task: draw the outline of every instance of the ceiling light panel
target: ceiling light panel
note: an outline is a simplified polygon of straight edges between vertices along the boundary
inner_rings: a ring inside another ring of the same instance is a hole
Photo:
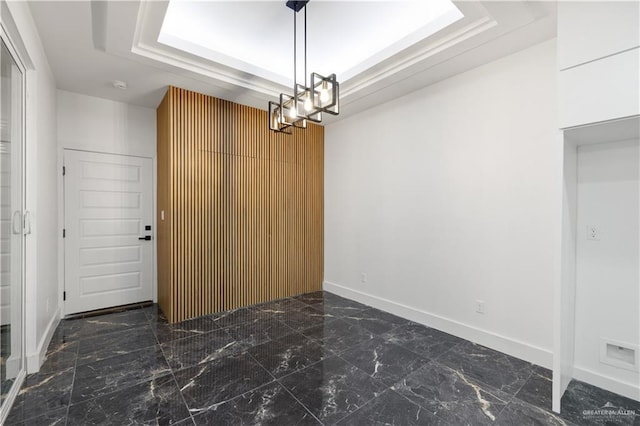
[[[308,38],[309,69],[325,75],[335,72],[341,81],[345,81],[460,19],[462,15],[450,0],[386,1],[351,1],[347,2],[312,0],[309,4]],[[163,44],[242,71],[286,85],[290,82],[293,68],[292,57],[292,17],[282,1],[196,1],[170,0],[158,41]]]

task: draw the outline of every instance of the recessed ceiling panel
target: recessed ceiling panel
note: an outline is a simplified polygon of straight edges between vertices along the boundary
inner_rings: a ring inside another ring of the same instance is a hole
[[[308,72],[314,71],[323,74],[336,73],[340,81],[345,81],[433,34],[461,18],[462,14],[450,0],[386,1],[350,1],[346,2],[313,0],[307,6]],[[283,84],[291,85],[293,76],[293,28],[294,12],[285,6],[285,1],[186,1],[172,0],[169,4],[158,40],[162,44]],[[304,82],[302,34],[305,10],[296,14],[298,25],[298,80]]]

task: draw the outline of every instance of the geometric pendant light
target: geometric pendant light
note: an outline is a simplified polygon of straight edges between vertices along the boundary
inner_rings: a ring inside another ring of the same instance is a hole
[[[293,10],[294,22],[294,68],[293,91],[292,95],[281,93],[278,102],[269,101],[269,127],[272,131],[290,134],[293,127],[306,128],[307,121],[319,123],[322,121],[322,113],[327,113],[333,115],[339,115],[339,84],[334,73],[326,77],[314,72],[307,79],[307,30],[306,5],[309,0],[304,1],[287,1],[286,6]],[[304,65],[305,83],[300,85],[297,81],[297,24],[296,14],[304,8]]]

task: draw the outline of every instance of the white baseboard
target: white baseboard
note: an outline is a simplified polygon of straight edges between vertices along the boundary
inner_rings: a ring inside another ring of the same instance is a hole
[[[58,308],[49,323],[41,340],[38,345],[37,351],[31,354],[27,354],[26,361],[27,373],[29,374],[38,372],[45,359],[47,350],[56,329],[59,323],[60,319],[61,310]]]
[[[479,344],[549,369],[552,368],[553,355],[551,351],[520,341],[434,314],[390,300],[348,288],[332,282],[324,281],[323,286],[325,290],[336,294],[385,311],[413,321]]]
[[[587,383],[612,392],[640,402],[640,383],[633,384],[631,383],[621,381],[581,367],[575,366],[573,376],[574,379]]]
[[[20,371],[21,367],[22,360],[20,356],[12,353],[6,361],[5,367],[6,369],[5,374],[7,378],[12,378],[17,377]]]

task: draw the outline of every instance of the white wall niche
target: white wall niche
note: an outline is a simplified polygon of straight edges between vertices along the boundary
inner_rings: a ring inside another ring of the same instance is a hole
[[[570,129],[564,132],[565,154],[565,192],[572,195],[565,198],[564,204],[562,277],[560,302],[557,307],[555,376],[558,380],[554,388],[554,410],[559,411],[562,394],[571,379],[577,379],[636,400],[640,400],[640,374],[637,367],[640,338],[640,116]],[[590,228],[597,228],[598,238],[590,238]],[[573,167],[567,167],[567,158],[573,158]]]

